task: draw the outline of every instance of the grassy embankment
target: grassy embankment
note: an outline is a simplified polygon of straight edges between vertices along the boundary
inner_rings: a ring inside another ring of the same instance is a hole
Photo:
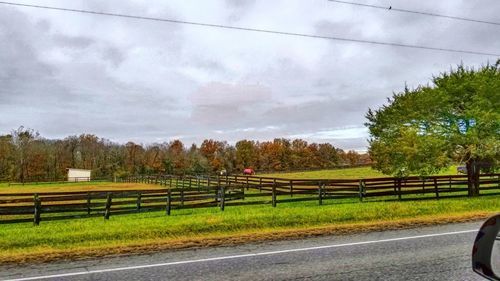
[[[144,213],[111,217],[109,221],[105,221],[101,218],[93,218],[46,222],[37,227],[27,224],[0,225],[0,263],[13,262],[50,260],[64,258],[79,258],[87,256],[98,256],[189,247],[200,247],[214,245],[223,245],[273,239],[295,238],[313,235],[332,234],[388,229],[483,218],[500,210],[500,195],[487,197],[397,202],[359,202],[355,199],[351,202],[326,200],[323,206],[319,206],[314,201],[277,204],[276,208],[266,205],[227,207],[223,213],[217,208],[186,210],[174,210],[171,216],[165,216],[163,212]],[[23,186],[15,189],[30,189],[35,187]],[[90,188],[82,184],[81,188]],[[0,192],[7,190],[0,187]]]

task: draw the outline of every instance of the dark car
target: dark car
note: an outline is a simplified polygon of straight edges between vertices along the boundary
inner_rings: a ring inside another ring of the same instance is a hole
[[[472,266],[474,271],[480,275],[490,280],[500,280],[500,238],[499,234],[500,230],[500,214],[497,214],[484,222],[477,234],[472,251]]]

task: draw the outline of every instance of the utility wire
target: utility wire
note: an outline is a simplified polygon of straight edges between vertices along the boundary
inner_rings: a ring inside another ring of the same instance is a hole
[[[460,53],[500,57],[500,53],[492,53],[476,51],[425,46],[397,43],[348,38],[332,36],[327,36],[299,33],[262,29],[216,24],[169,19],[123,14],[77,9],[63,8],[59,7],[35,5],[18,3],[0,1],[0,4],[33,8],[54,10],[61,11],[79,13],[126,18],[133,19],[156,21],[207,27],[244,31],[258,32],[270,34],[275,34],[293,36],[324,39],[330,40],[379,45],[420,49],[445,52]]]
[[[419,11],[397,8],[390,6],[386,6],[370,4],[338,0],[329,0],[327,1],[338,3],[359,6],[380,9],[399,12],[416,14],[421,15],[438,17],[456,20],[487,24],[500,26],[500,22],[496,22],[483,20],[474,19],[462,17],[457,16],[445,15],[435,13]]]

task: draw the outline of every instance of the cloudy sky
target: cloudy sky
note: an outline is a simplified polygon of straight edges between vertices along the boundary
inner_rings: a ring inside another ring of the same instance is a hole
[[[393,92],[403,90],[405,83],[411,87],[428,83],[432,76],[461,62],[473,66],[495,61],[497,57],[432,51],[222,29],[12,6],[0,4],[0,134],[5,134],[22,125],[34,129],[46,138],[63,138],[69,135],[91,133],[118,142],[134,141],[143,144],[180,139],[187,144],[211,138],[233,142],[240,139],[269,140],[276,137],[303,138],[310,141],[327,142],[344,149],[366,150],[368,134],[363,125],[366,109],[381,106]],[[496,53],[500,53],[500,26],[459,21],[342,4],[321,0],[256,1],[248,0],[170,0],[160,1],[116,0],[66,1],[60,0],[18,1],[13,2],[115,13],[291,32]],[[359,2],[494,21],[498,21],[500,0],[397,1],[379,0],[355,0]]]

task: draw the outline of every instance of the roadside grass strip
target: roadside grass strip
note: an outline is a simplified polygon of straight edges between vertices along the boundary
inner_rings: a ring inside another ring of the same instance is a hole
[[[190,247],[204,247],[214,245],[226,245],[256,241],[295,238],[313,235],[337,234],[464,221],[483,218],[500,210],[500,196],[493,195],[476,198],[462,198],[418,201],[338,202],[333,200],[325,201],[323,206],[311,201],[282,203],[275,208],[269,205],[237,206],[231,207],[222,212],[217,208],[180,209],[167,216],[162,212],[139,213],[112,217],[106,221],[99,217],[62,221],[50,221],[35,227],[30,223],[0,225],[0,263],[15,263],[41,261],[155,251],[161,249],[172,249]]]

